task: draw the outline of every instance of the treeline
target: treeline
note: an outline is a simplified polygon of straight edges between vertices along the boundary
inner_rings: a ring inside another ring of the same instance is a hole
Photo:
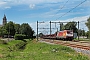
[[[0,28],[0,36],[3,37],[14,37],[17,33],[17,35],[21,34],[19,35],[23,35],[29,38],[33,37],[34,31],[33,29],[32,31],[32,29],[28,23],[24,23],[20,25],[21,24],[16,24],[11,21],[9,22],[3,26],[1,27]]]

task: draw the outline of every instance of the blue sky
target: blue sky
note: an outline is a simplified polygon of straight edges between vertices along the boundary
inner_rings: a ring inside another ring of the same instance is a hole
[[[43,21],[47,22],[52,21],[85,21],[80,23],[80,27],[81,29],[84,28],[86,30],[88,30],[85,25],[84,23],[85,23],[87,19],[90,15],[90,0],[85,0],[87,1],[83,0],[0,0],[0,24],[2,24],[2,19],[4,15],[4,13],[7,17],[7,18],[8,21],[12,21],[16,23],[22,24],[23,23],[29,23],[30,25],[33,29],[34,30],[36,30],[36,23],[37,19],[39,21]],[[82,2],[84,1],[85,1],[85,2],[76,8],[74,10],[73,8],[78,5]],[[61,16],[71,10],[72,9],[73,9],[72,11],[62,17]],[[46,25],[47,24],[43,24],[42,26]],[[83,27],[84,26],[86,27]]]

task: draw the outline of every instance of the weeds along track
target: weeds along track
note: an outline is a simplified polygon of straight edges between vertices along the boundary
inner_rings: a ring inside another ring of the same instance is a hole
[[[41,42],[43,42],[51,44],[56,44],[60,45],[58,44],[63,45],[69,47],[72,49],[73,49],[79,53],[82,53],[89,56],[90,58],[90,42],[85,43],[87,42],[84,43],[80,42],[67,41],[56,40],[46,39],[41,39]]]
[[[88,50],[90,50],[90,45],[87,44],[89,43],[83,44],[85,43],[80,44],[82,43],[78,42],[66,41],[54,40],[46,39],[41,40],[47,42],[51,43],[58,44],[71,47],[83,49]]]

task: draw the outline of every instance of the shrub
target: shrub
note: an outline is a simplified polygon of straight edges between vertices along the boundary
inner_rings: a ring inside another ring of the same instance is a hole
[[[24,39],[29,39],[31,37],[27,36],[24,36]]]
[[[25,37],[25,35],[21,34],[15,34],[14,39],[17,40],[23,40]]]

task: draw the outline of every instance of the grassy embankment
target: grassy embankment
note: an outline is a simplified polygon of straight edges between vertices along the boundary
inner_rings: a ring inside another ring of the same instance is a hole
[[[77,53],[73,50],[67,47],[59,45],[52,45],[44,43],[36,42],[35,40],[31,41],[27,40],[27,42],[24,42],[20,40],[14,40],[12,41],[11,41],[6,44],[0,43],[0,60],[90,60],[88,58],[80,53]]]

